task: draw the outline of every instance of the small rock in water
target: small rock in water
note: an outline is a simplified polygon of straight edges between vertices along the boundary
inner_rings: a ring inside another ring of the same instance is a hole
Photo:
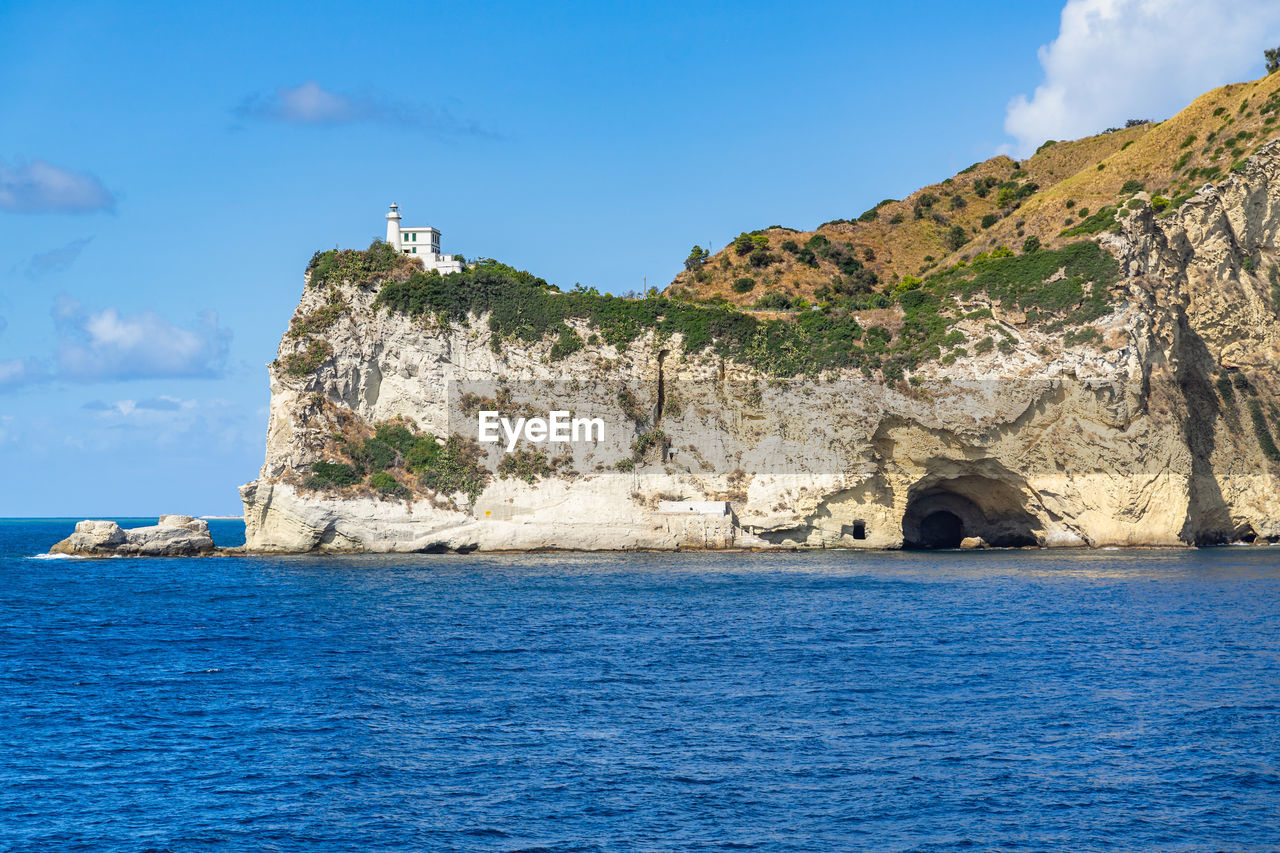
[[[965,537],[960,544],[960,549],[965,550],[983,549],[987,547],[987,543],[980,537]]]
[[[116,522],[103,520],[87,520],[78,522],[72,535],[51,547],[50,553],[56,553],[83,556],[190,556],[211,553],[215,547],[206,521],[185,515],[166,515],[160,517],[157,525],[123,530]]]

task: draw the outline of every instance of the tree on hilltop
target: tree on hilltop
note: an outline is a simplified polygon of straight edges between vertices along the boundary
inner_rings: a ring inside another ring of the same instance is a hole
[[[1274,73],[1280,69],[1280,47],[1269,49],[1264,50],[1264,56],[1266,64],[1266,70],[1268,74]]]

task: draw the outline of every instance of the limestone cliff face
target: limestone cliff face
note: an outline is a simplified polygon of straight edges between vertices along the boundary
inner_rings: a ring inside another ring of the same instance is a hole
[[[1266,455],[1263,432],[1280,426],[1280,324],[1272,292],[1280,214],[1280,144],[1272,143],[1217,186],[1207,185],[1170,216],[1139,209],[1099,241],[1121,263],[1123,295],[1089,343],[1069,344],[993,304],[991,319],[962,320],[956,327],[975,340],[995,326],[1008,345],[950,363],[925,363],[905,382],[876,382],[852,372],[788,379],[770,378],[708,351],[686,354],[679,339],[648,333],[621,351],[577,324],[584,348],[553,360],[553,342],[494,341],[484,316],[453,324],[373,309],[379,285],[305,289],[294,323],[338,305],[313,371],[289,370],[308,346],[301,337],[286,335],[271,374],[272,403],[264,466],[258,479],[243,487],[249,549],[393,551],[556,548],[891,547],[946,543],[955,535],[981,536],[988,544],[1062,546],[1169,545],[1280,538],[1280,466]],[[521,470],[499,444],[478,445],[489,478],[475,494],[424,489],[383,493],[364,485],[316,485],[314,463],[341,460],[354,435],[391,421],[421,435],[477,437],[477,400],[525,414],[563,410],[602,418],[607,426],[599,440],[517,448],[516,454],[544,451],[550,460]]]

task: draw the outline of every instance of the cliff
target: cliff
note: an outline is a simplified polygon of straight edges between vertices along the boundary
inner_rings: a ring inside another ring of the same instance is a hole
[[[318,253],[270,374],[272,397],[265,463],[257,480],[242,487],[250,550],[438,550],[945,546],[973,536],[993,545],[1089,546],[1176,545],[1280,539],[1280,390],[1274,366],[1280,363],[1280,142],[1267,142],[1224,174],[1167,204],[1126,180],[1110,191],[1102,228],[1069,234],[1057,224],[1032,232],[1032,210],[1017,229],[1039,240],[946,259],[926,274],[875,282],[870,299],[854,294],[767,314],[680,292],[638,301],[557,290],[533,276],[491,262],[446,277],[424,274],[387,250]],[[514,420],[564,412],[585,424],[579,440],[481,442],[482,413],[493,411]],[[1160,130],[1143,126],[1129,135],[1145,140]]]

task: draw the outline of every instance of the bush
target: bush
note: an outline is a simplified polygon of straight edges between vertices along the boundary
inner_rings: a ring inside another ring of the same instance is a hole
[[[768,246],[768,238],[764,235],[758,232],[742,232],[731,244],[736,254],[740,256],[747,255],[758,250],[767,250]]]
[[[1158,195],[1151,198],[1151,208],[1157,213],[1161,212],[1170,206],[1170,199]]]
[[[1025,254],[1030,254],[1039,250],[1041,246],[1041,242],[1037,236],[1033,235],[1027,237],[1022,246],[1022,252]]]
[[[998,185],[999,181],[993,176],[982,177],[974,180],[973,189],[976,195],[981,198],[985,198],[989,193],[991,189]]]
[[[558,331],[558,338],[551,348],[549,355],[550,360],[554,362],[564,358],[584,348],[584,342],[578,333],[566,324],[562,324]]]
[[[391,474],[383,471],[373,474],[370,478],[369,483],[376,491],[385,496],[403,499],[408,499],[411,495],[411,491]]]
[[[965,228],[959,225],[955,225],[949,230],[944,237],[944,243],[950,251],[956,251],[969,241],[969,235]]]
[[[1129,179],[1121,186],[1120,195],[1132,195],[1142,191],[1146,188],[1143,182],[1135,179]]]
[[[319,461],[311,464],[311,477],[306,481],[306,487],[314,490],[345,487],[354,485],[360,481],[359,473],[349,464]]]
[[[448,438],[428,467],[423,468],[419,474],[419,484],[441,495],[450,495],[460,492],[465,494],[473,502],[488,482],[489,474],[479,463],[480,454],[479,447],[474,441],[465,440],[455,435]]]
[[[792,307],[792,299],[786,295],[781,293],[773,292],[766,295],[757,300],[754,304],[754,308],[765,310],[790,310]]]
[[[756,285],[756,279],[749,277],[743,277],[733,281],[732,289],[738,293],[747,293],[754,289]]]
[[[1109,206],[1103,208],[1074,226],[1063,230],[1059,235],[1064,237],[1094,234],[1106,230],[1115,224],[1115,208]]]
[[[319,367],[333,355],[333,348],[327,341],[317,338],[311,338],[303,351],[295,352],[285,356],[282,362],[285,372],[290,376],[298,378],[314,373]]]
[[[748,261],[751,266],[758,268],[762,268],[778,262],[779,258],[763,248],[755,248],[748,256]]]
[[[410,258],[397,252],[394,247],[376,238],[367,250],[334,250],[315,252],[307,267],[307,285],[313,287],[341,284],[345,282],[357,286],[367,286],[396,274],[405,275],[420,269],[418,263]]]
[[[982,217],[980,224],[983,229],[987,229],[993,226],[1000,218],[996,213],[988,213]]]
[[[522,480],[531,485],[539,479],[552,476],[556,467],[545,452],[533,449],[522,449],[504,455],[498,466],[497,472],[500,478],[513,478]]]
[[[293,320],[287,333],[288,337],[297,338],[306,337],[325,331],[334,324],[348,307],[337,288],[333,287],[329,292],[327,302],[319,308]]]

